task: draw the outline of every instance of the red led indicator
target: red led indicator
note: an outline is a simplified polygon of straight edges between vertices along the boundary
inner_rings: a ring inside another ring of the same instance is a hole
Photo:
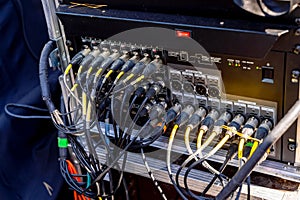
[[[186,31],[176,30],[176,36],[179,37],[189,37],[190,39],[191,35],[191,32],[190,31]]]

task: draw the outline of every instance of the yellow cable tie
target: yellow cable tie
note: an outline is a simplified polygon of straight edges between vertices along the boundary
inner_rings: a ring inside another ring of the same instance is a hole
[[[250,139],[251,140],[256,141],[260,143],[262,143],[262,140],[257,139],[247,135],[241,133],[225,125],[222,125],[222,129],[223,128],[226,130],[228,130],[242,138],[246,139],[246,140]]]
[[[66,69],[65,71],[65,75],[67,75],[71,69],[72,68],[72,64],[69,64]]]

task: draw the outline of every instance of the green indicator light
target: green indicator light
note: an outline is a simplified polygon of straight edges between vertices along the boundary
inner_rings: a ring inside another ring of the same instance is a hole
[[[236,62],[235,66],[237,67],[238,65]]]
[[[259,68],[259,66],[256,66],[257,71]]]
[[[231,66],[231,63],[228,63],[229,66]]]

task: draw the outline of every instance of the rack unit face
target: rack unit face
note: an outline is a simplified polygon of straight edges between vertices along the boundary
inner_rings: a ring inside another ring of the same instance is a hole
[[[299,56],[290,53],[293,49],[297,39],[293,33],[295,27],[291,25],[273,24],[241,21],[223,20],[207,18],[183,16],[176,16],[167,14],[134,12],[115,10],[105,10],[105,11],[83,8],[71,8],[63,5],[58,8],[57,13],[64,27],[67,39],[73,43],[68,47],[77,50],[80,48],[82,37],[86,37],[106,39],[125,30],[143,27],[161,27],[173,30],[175,35],[176,30],[190,31],[192,38],[198,42],[210,53],[210,57],[206,58],[197,55],[197,52],[188,52],[184,49],[177,49],[173,51],[169,46],[165,47],[168,51],[170,60],[178,62],[181,73],[186,71],[187,63],[194,62],[196,57],[196,62],[209,61],[205,64],[211,64],[216,65],[221,74],[226,94],[227,94],[237,101],[248,101],[255,104],[261,104],[261,102],[273,102],[272,105],[276,104],[276,117],[278,121],[296,100],[298,95],[298,85],[291,82],[291,71],[296,68],[299,61]],[[281,162],[298,163],[299,147],[295,146],[298,136],[296,124],[275,144],[273,158]],[[196,92],[201,89],[201,80],[197,82],[197,76],[194,72],[193,77],[193,87]],[[164,45],[158,44],[151,44],[144,42],[136,41],[138,43],[155,47]],[[135,41],[125,41],[134,43]],[[210,92],[214,91],[212,87]]]
[[[220,25],[223,20],[208,20],[199,17],[191,18],[182,16],[183,22],[175,16],[163,15],[154,16],[146,12],[142,16],[130,12],[111,10],[104,12],[82,8],[70,9],[64,6],[59,6],[57,13],[63,24],[69,46],[68,47],[72,58],[72,52],[76,53],[83,43],[81,38],[106,39],[113,35],[126,30],[145,26],[170,28],[175,33],[178,29],[191,32],[192,38],[202,44],[210,53],[210,57],[204,57],[194,52],[189,52],[184,49],[173,49],[169,46],[164,46],[168,51],[168,58],[173,70],[169,70],[172,90],[178,95],[184,98],[193,94],[198,101],[214,102],[218,104],[231,104],[239,109],[258,110],[260,114],[269,116],[278,121],[282,118],[284,114],[297,98],[298,94],[298,85],[291,82],[291,72],[300,61],[299,56],[291,53],[296,40],[291,32],[292,26],[270,25],[273,30],[278,29],[271,34],[266,31],[270,24],[259,25],[250,23],[239,28],[238,24],[225,22],[226,27]],[[298,164],[299,147],[292,151],[290,142],[298,140],[295,124],[274,147],[274,151],[271,156],[273,160],[268,160],[257,166],[254,171],[278,177],[292,181],[299,182],[300,178],[299,168],[284,163],[288,162]],[[252,194],[252,198],[260,197],[270,192],[275,196],[265,196],[266,198],[283,197],[289,196],[294,199],[298,194],[293,192],[287,193],[258,187],[259,191]],[[139,155],[130,154],[125,171],[140,174],[142,170]],[[191,69],[189,63],[194,61],[208,66],[215,65],[218,73],[214,74],[206,73],[198,73]],[[149,158],[154,164],[155,174],[159,180],[168,182],[166,171],[160,164],[164,161],[153,158]],[[199,184],[202,188],[208,183],[204,180],[211,178],[209,174],[195,171],[191,179],[192,183]],[[164,151],[167,143],[167,137],[161,137],[151,146]],[[174,146],[174,153],[183,153],[184,145],[181,139],[176,139]],[[216,155],[209,160],[221,164],[224,160],[224,152],[221,151]],[[105,158],[104,151],[98,150],[99,159],[104,162]],[[226,100],[218,98],[223,92],[227,94]],[[156,47],[156,44],[142,42],[143,45]],[[176,80],[182,84],[181,90],[176,87]],[[233,160],[229,165],[238,166],[237,160]],[[212,192],[219,191],[217,185]],[[119,38],[115,41],[125,41]],[[248,49],[251,44],[254,49]],[[184,87],[186,82],[190,87]],[[136,41],[128,41],[134,43]]]

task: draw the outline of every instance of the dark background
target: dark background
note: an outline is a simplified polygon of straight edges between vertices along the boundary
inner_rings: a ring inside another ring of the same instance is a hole
[[[43,46],[48,40],[48,36],[46,24],[43,12],[41,0],[0,0],[0,109],[0,197],[2,200],[27,199],[58,199],[58,195],[63,184],[63,180],[60,174],[57,158],[58,154],[56,146],[56,132],[50,119],[21,119],[9,116],[4,111],[4,106],[9,103],[14,103],[37,106],[45,109],[45,105],[41,98],[38,73],[38,60]],[[26,109],[11,109],[12,112],[23,115],[31,115],[35,113]],[[51,73],[51,83],[55,86],[56,79],[58,72]],[[51,196],[42,182],[49,184],[53,190]]]

